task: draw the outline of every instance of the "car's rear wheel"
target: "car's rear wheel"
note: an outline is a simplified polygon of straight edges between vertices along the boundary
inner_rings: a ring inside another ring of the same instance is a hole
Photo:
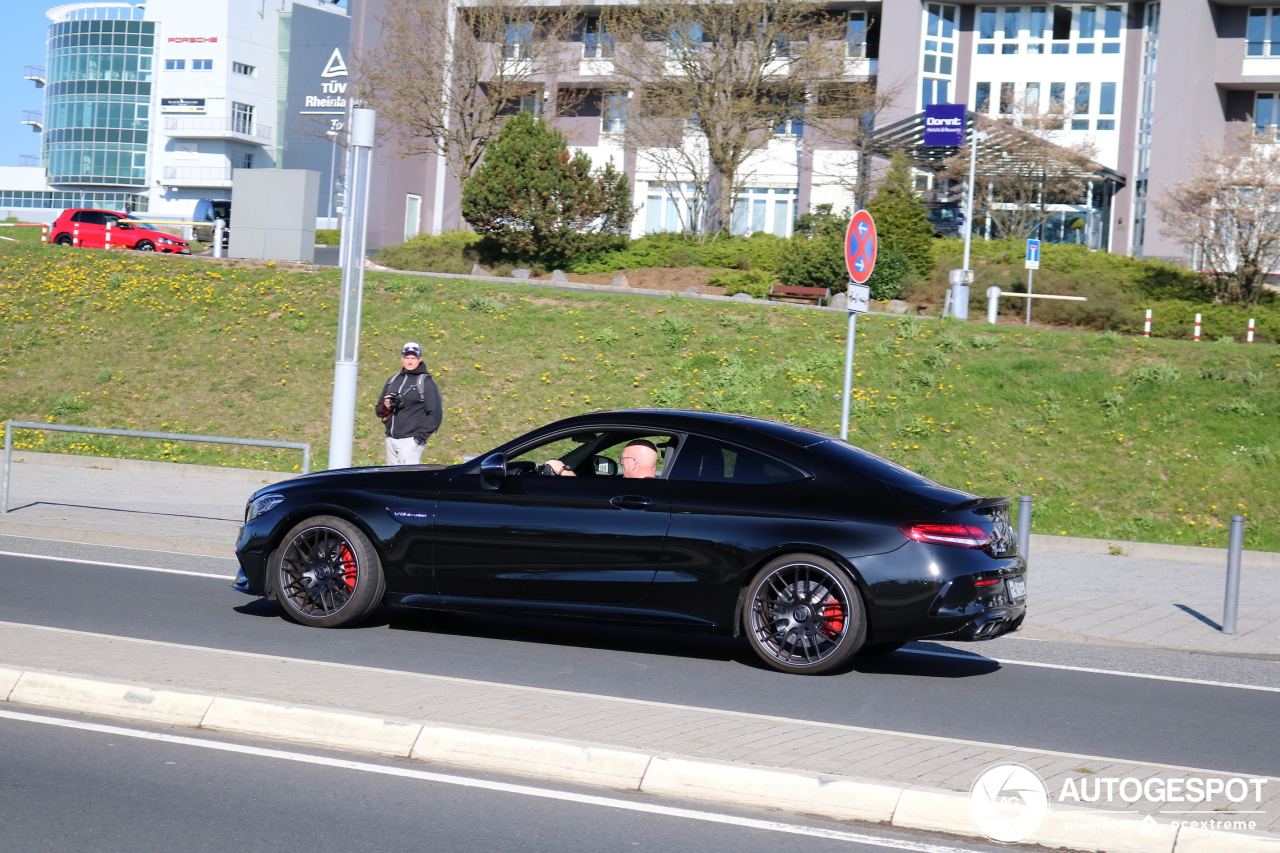
[[[273,555],[276,593],[290,617],[302,624],[317,627],[336,627],[357,623],[374,611],[385,594],[385,581],[377,552],[361,530],[346,520],[332,516],[316,516],[298,524],[285,535],[282,546]]]
[[[74,243],[73,237],[69,234],[63,233],[56,237],[54,242],[58,245],[68,246]]]
[[[849,665],[863,643],[866,635],[866,616],[861,596],[849,574],[827,559],[807,554],[795,554],[773,560],[759,571],[748,586],[743,602],[742,620],[749,642],[763,661],[778,671],[799,674],[821,674],[840,670]]]
[[[155,252],[156,250],[155,246],[151,241],[145,240],[141,240],[134,247],[137,251],[146,252]]]

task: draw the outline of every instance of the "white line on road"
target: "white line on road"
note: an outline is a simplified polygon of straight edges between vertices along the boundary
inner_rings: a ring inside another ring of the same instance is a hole
[[[165,549],[143,548],[135,546],[127,546],[98,543],[91,543],[80,540],[57,539],[45,537],[20,535],[16,534],[0,532],[0,538],[17,539],[26,539],[41,542],[52,542],[62,544],[98,548],[112,548],[161,554],[173,556],[193,556],[207,559],[234,560],[236,557],[230,557],[171,550]]]
[[[917,853],[972,853],[971,849],[889,838],[867,834],[805,826],[577,793],[431,772],[216,741],[0,710],[0,718],[168,743],[336,768],[575,803],[584,804],[782,833],[865,844]]]
[[[1095,674],[1102,674],[1182,683],[1280,693],[1280,687],[1274,687],[1224,682],[1160,675],[1121,671],[1010,659],[993,658],[974,654],[948,653],[927,650],[899,649],[900,653],[959,659],[975,662],[988,662],[1063,670]]]
[[[202,572],[155,567],[97,561],[66,557],[41,555],[18,552],[0,551],[0,556],[7,556],[91,565],[149,571],[190,576],[220,579],[232,579],[236,575],[227,575],[208,572]]]

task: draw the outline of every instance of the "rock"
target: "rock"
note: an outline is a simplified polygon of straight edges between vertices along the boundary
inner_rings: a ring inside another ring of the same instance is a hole
[[[897,314],[904,314],[908,313],[909,305],[906,301],[894,299],[888,301],[888,311]]]
[[[490,274],[478,264],[474,264],[470,274],[474,276],[486,276]]]
[[[731,299],[739,301],[754,301],[752,296],[747,293],[737,293]]]
[[[701,292],[696,286],[691,285],[683,292],[687,295],[692,296],[700,296]]]
[[[511,277],[522,280],[528,280],[531,275],[531,269],[513,269],[511,272]]]
[[[829,302],[829,307],[841,310],[847,310],[848,304],[848,298],[846,293],[841,292],[833,295]]]
[[[562,270],[557,269],[552,271],[551,276],[551,281],[563,282],[567,282],[568,280],[565,274]]]
[[[624,274],[620,274],[611,281],[611,286],[624,287],[629,287],[629,282],[628,277]]]

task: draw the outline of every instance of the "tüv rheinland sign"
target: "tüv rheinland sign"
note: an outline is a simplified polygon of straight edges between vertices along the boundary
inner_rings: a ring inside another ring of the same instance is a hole
[[[924,147],[963,147],[965,139],[966,104],[934,104],[925,107]]]

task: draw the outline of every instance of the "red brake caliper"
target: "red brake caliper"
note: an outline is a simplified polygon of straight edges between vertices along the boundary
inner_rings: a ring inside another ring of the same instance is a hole
[[[822,616],[823,620],[822,633],[832,637],[837,636],[843,631],[845,614],[843,605],[835,597],[831,597],[822,605]]]
[[[346,544],[340,546],[339,555],[339,560],[343,570],[343,578],[349,589],[354,589],[356,583],[358,567],[352,551]]]

